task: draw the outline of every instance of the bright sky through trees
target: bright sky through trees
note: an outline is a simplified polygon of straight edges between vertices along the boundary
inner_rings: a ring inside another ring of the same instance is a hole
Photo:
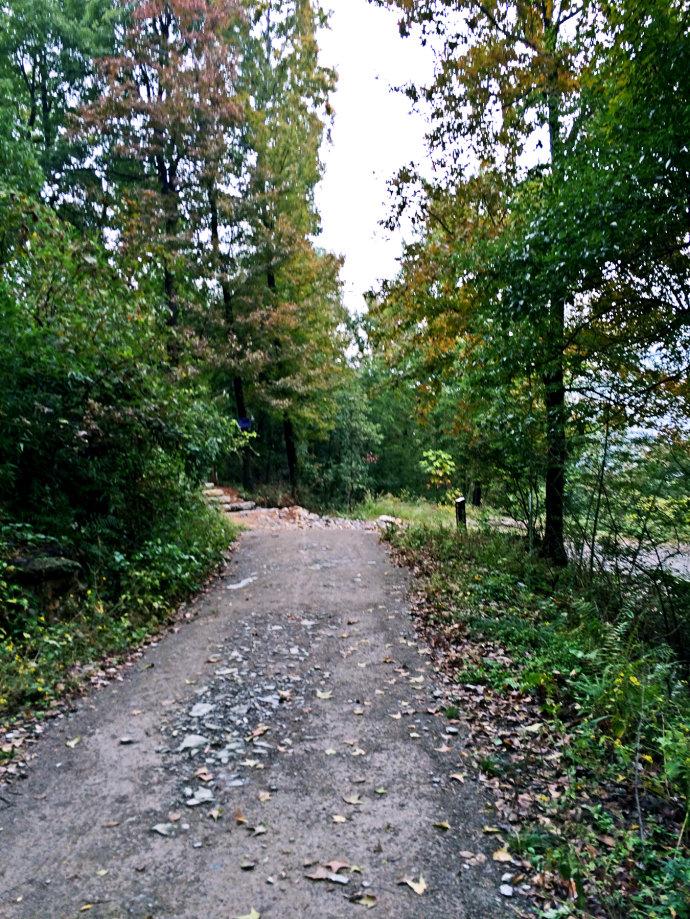
[[[387,182],[399,167],[411,160],[419,161],[424,155],[424,120],[411,114],[408,99],[390,92],[391,87],[409,80],[422,83],[432,71],[431,54],[418,43],[399,39],[395,12],[372,6],[367,0],[330,0],[331,28],[320,35],[322,62],[337,69],[339,77],[338,88],[334,97],[335,121],[332,144],[324,145],[325,176],[317,192],[317,202],[322,216],[323,232],[319,244],[346,257],[342,275],[345,286],[345,302],[351,312],[362,308],[362,294],[384,277],[390,278],[396,273],[403,233],[390,234],[379,225],[388,208]]]

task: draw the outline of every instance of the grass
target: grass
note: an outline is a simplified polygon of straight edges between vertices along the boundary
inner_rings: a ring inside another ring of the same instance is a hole
[[[447,526],[451,527],[455,525],[455,512],[453,506],[435,504],[422,498],[412,501],[403,499],[390,495],[377,496],[370,496],[344,515],[353,519],[367,520],[374,519],[384,515],[399,518],[407,523],[419,525],[436,526]]]

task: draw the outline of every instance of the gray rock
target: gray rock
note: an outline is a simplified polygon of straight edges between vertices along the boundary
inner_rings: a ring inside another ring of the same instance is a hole
[[[185,750],[194,750],[199,748],[208,743],[208,739],[202,735],[192,734],[188,734],[184,739],[178,750],[181,752]]]

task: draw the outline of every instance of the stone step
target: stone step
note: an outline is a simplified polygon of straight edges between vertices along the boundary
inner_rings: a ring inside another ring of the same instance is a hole
[[[250,511],[256,509],[256,503],[248,501],[244,501],[242,502],[225,502],[217,504],[225,513],[233,513],[245,511]]]
[[[220,498],[225,497],[225,493],[222,489],[213,487],[205,489],[204,493],[205,497],[210,498]]]

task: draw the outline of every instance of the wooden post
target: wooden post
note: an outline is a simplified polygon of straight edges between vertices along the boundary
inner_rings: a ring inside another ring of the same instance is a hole
[[[460,496],[455,500],[456,520],[458,529],[467,529],[466,500],[464,496]]]

